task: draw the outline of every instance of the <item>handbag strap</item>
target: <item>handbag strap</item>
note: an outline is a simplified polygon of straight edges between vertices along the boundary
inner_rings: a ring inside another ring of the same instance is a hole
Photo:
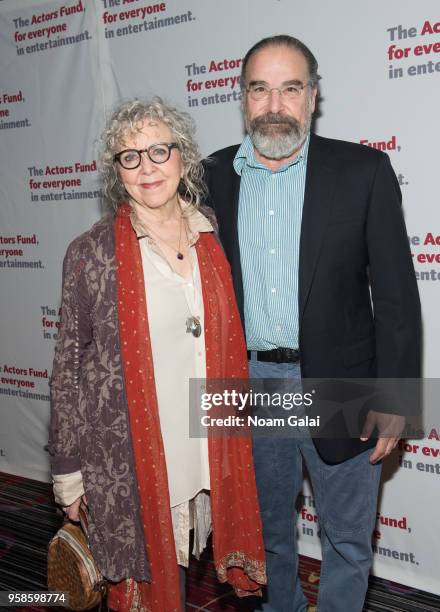
[[[81,501],[79,509],[79,522],[83,531],[86,536],[88,541],[88,532],[89,518],[87,506],[85,505],[83,501]]]

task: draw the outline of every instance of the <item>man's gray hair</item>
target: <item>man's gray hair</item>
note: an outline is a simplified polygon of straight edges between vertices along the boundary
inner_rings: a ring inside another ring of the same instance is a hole
[[[304,57],[307,63],[309,72],[309,82],[313,88],[317,86],[321,77],[318,73],[318,64],[316,58],[307,46],[298,39],[288,35],[275,35],[275,36],[264,38],[251,47],[243,59],[240,80],[241,88],[245,89],[247,85],[246,80],[246,71],[248,63],[252,56],[262,49],[272,46],[277,47],[285,46],[301,53]]]
[[[104,199],[115,208],[120,204],[128,199],[128,195],[120,178],[114,156],[118,152],[125,147],[126,139],[137,135],[142,128],[143,123],[150,120],[161,122],[171,130],[173,142],[177,143],[181,156],[183,168],[183,176],[179,185],[179,195],[186,201],[196,206],[200,205],[206,193],[206,189],[203,179],[203,172],[199,148],[194,138],[195,130],[195,125],[190,115],[166,104],[161,98],[155,97],[150,100],[143,101],[138,99],[129,100],[119,105],[111,115],[100,137],[101,152],[99,158],[99,167],[102,179]]]

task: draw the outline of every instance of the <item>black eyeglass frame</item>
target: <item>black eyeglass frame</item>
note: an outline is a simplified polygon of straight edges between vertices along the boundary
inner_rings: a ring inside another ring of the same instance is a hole
[[[269,98],[273,90],[277,90],[282,98],[289,99],[299,99],[307,87],[313,87],[312,83],[313,82],[309,81],[305,83],[300,82],[288,84],[280,87],[273,87],[271,88],[266,85],[262,83],[251,83],[245,86],[245,90],[248,95],[255,101],[261,101],[265,100]],[[261,98],[257,93],[257,97],[254,96],[256,92],[251,87],[258,87],[258,86],[262,87],[266,90]],[[286,92],[289,87],[294,87],[298,89],[298,93],[296,93],[292,96],[287,95]]]
[[[132,148],[123,150],[115,154],[113,160],[118,162],[124,169],[135,169],[139,167],[141,163],[142,159],[142,153],[147,153],[148,157],[152,163],[159,164],[166,163],[170,158],[172,149],[179,148],[177,143],[156,143],[149,146],[148,148],[139,150],[137,149],[132,149]],[[125,153],[132,151],[137,153],[139,157],[139,161],[136,166],[126,167],[121,161],[121,156]],[[168,151],[168,154],[167,158],[160,161],[157,161],[152,158],[150,154],[150,150],[159,146],[167,147]]]

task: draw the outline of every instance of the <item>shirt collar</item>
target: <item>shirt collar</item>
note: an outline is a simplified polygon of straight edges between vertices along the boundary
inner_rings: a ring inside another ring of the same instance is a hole
[[[270,171],[265,165],[257,161],[253,144],[249,135],[246,135],[235,156],[233,162],[233,166],[237,174],[241,176],[242,173],[245,166],[252,168],[261,168]],[[310,138],[310,132],[306,138],[305,142],[302,146],[298,156],[293,160],[280,167],[276,172],[281,172],[293,165],[300,164],[306,164]]]
[[[186,204],[181,206],[183,210],[189,232],[189,244],[191,246],[197,242],[200,233],[205,232],[214,232],[214,229],[211,223],[205,215],[199,210],[195,206]]]

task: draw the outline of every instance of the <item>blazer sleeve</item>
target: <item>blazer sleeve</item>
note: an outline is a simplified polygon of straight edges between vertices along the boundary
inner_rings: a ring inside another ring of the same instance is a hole
[[[50,397],[51,407],[49,431],[49,450],[53,474],[67,474],[78,471],[81,467],[77,441],[77,433],[80,423],[78,407],[82,357],[92,338],[91,320],[84,271],[86,261],[81,252],[81,243],[75,240],[67,250],[63,265],[63,286],[60,325],[56,346],[50,385]]]
[[[421,350],[421,318],[419,294],[401,205],[401,194],[399,184],[391,165],[388,156],[384,154],[380,158],[372,184],[367,218],[366,237],[368,250],[370,283],[374,313],[377,367],[377,378],[416,379],[420,378]],[[396,409],[389,412],[400,412]]]

